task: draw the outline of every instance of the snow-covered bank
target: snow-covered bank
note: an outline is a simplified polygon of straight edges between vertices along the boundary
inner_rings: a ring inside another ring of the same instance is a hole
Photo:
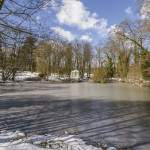
[[[17,72],[15,77],[15,81],[20,81],[31,80],[35,80],[33,81],[37,80],[40,80],[39,75],[39,73],[26,71],[22,71],[24,72]],[[0,82],[2,82],[2,74],[0,71]],[[12,78],[11,76],[10,78]]]
[[[143,87],[150,87],[150,81],[148,80],[140,79],[138,80],[128,79],[114,78],[110,78],[109,81],[120,82],[128,83],[134,86]]]
[[[58,137],[50,135],[36,135],[28,137],[23,133],[18,131],[14,132],[6,132],[6,131],[0,133],[0,150],[103,150],[101,147],[97,148],[93,146],[89,145],[86,145],[84,141],[73,136],[72,135],[68,136]],[[107,150],[117,150],[116,148],[112,147],[108,147]]]
[[[39,73],[33,72],[25,71],[23,72],[18,72],[16,75],[15,80],[17,81],[30,80],[35,79],[33,80],[39,79]]]
[[[76,82],[80,81],[80,77],[79,76],[75,77],[77,76],[72,76],[70,77],[66,75],[62,75],[60,76],[59,74],[55,73],[51,73],[51,74],[44,78],[45,79],[44,80],[52,82],[60,83],[60,82],[62,83],[67,82],[65,83],[72,82]],[[41,76],[40,78],[40,74],[36,72],[25,71],[21,72],[18,71],[15,76],[15,79],[13,79],[17,82],[26,81],[39,81],[43,79]],[[3,83],[2,78],[2,74],[0,71],[0,83]],[[5,81],[6,84],[6,82],[10,82],[12,81],[11,78],[13,77],[10,77],[10,80]]]

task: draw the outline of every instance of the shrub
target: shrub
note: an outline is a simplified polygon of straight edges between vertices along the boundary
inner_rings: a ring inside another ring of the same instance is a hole
[[[148,51],[144,52],[143,51],[142,58],[142,62],[141,67],[143,79],[148,80],[150,80],[150,52]]]
[[[39,77],[43,79],[44,78],[46,77],[46,74],[42,73],[39,73]]]
[[[106,83],[107,81],[107,72],[105,68],[99,68],[95,70],[93,74],[93,78],[92,78],[94,82],[101,83]]]

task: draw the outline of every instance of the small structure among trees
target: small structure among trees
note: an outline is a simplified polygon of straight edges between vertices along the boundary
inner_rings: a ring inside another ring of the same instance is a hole
[[[80,80],[80,72],[77,70],[73,70],[72,72],[71,70],[71,74],[70,78],[74,80]]]

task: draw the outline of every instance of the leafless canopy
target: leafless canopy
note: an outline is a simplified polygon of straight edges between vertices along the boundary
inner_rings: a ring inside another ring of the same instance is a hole
[[[0,31],[1,41],[5,41],[6,43],[4,44],[8,44],[10,45],[12,40],[17,40],[21,41],[24,36],[28,34],[34,34],[36,33],[35,30],[38,25],[41,25],[37,23],[35,18],[35,14],[40,11],[45,7],[51,7],[57,0],[16,0],[1,0],[0,3]],[[9,42],[6,42],[6,38],[7,39],[9,39]],[[15,34],[16,36],[13,35]],[[5,40],[3,40],[4,38]]]

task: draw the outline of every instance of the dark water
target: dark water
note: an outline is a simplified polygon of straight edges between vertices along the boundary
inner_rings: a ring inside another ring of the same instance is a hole
[[[75,134],[87,141],[93,143],[103,141],[113,145],[119,145],[126,149],[128,148],[138,150],[150,150],[150,89],[134,87],[124,84],[108,84],[102,85],[89,83],[67,84],[58,84],[52,85],[45,83],[29,83],[27,84],[22,84],[18,86],[8,87],[0,87],[0,130],[20,130],[30,134],[46,134],[44,133],[61,134],[67,133],[70,134]]]

